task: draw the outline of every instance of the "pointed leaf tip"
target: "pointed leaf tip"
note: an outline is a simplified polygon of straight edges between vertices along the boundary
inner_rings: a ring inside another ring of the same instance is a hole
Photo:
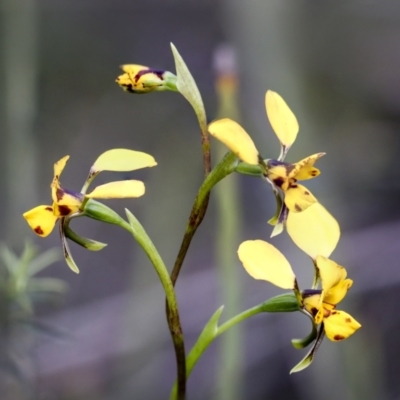
[[[175,64],[176,72],[177,77],[176,86],[179,91],[186,99],[190,103],[194,110],[199,122],[202,131],[206,130],[207,123],[207,119],[205,110],[203,102],[199,90],[195,81],[191,73],[184,60],[172,42],[171,47]]]

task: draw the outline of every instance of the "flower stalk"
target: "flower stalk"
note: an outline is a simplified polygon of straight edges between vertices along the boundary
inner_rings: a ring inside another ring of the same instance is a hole
[[[166,301],[168,308],[167,319],[175,350],[177,365],[177,400],[184,400],[186,389],[186,362],[184,342],[184,338],[181,325],[177,301],[173,285],[166,267],[161,257],[153,243],[140,223],[132,213],[126,209],[126,213],[129,223],[121,225],[133,235],[135,239],[145,252],[153,265],[160,279],[166,295]]]

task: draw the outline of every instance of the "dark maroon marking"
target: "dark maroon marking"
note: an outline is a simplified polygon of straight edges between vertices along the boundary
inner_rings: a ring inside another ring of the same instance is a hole
[[[345,321],[347,323],[351,323],[351,318],[346,318]]]
[[[98,171],[90,170],[89,174],[88,179],[90,179],[98,173]]]
[[[294,205],[295,210],[299,212],[302,211],[302,208],[297,204]]]
[[[64,190],[60,189],[62,188],[57,188],[56,193],[56,197],[58,202],[59,201],[64,197],[64,192],[65,194]]]
[[[138,94],[142,94],[144,92],[139,90],[134,89],[134,86],[131,84],[124,84],[122,85],[121,85],[124,89],[125,90],[130,93]]]
[[[311,309],[311,313],[314,317],[318,312],[318,309],[314,307]]]
[[[334,338],[334,340],[339,341],[340,341],[345,339],[345,337],[341,335],[335,335]]]
[[[310,195],[310,192],[306,191],[304,191],[305,196],[306,195]]]
[[[303,299],[304,298],[310,297],[317,294],[321,294],[322,291],[317,289],[307,289],[302,292]]]
[[[337,314],[337,311],[333,311],[332,310],[331,315],[333,315]]]
[[[159,79],[164,80],[163,75],[165,71],[149,69],[145,70],[142,70],[137,73],[134,78],[135,82],[136,83],[137,83],[139,79],[143,76],[147,74],[155,74]]]
[[[45,210],[53,212],[53,208],[49,206],[45,208]]]
[[[125,84],[123,85],[122,85],[127,91],[131,93],[135,93],[135,89],[134,91],[133,86],[132,84]]]
[[[296,188],[299,186],[296,184],[291,184],[290,188],[291,187],[292,188]]]
[[[70,214],[72,210],[67,206],[65,205],[59,205],[58,208],[59,211],[61,216],[66,216]]]
[[[271,159],[267,161],[267,166],[270,168],[277,166],[282,166],[282,165],[286,167],[286,168],[290,166],[291,164],[276,160]]]
[[[279,177],[273,180],[274,184],[280,188],[285,182],[285,180],[283,178]]]
[[[40,235],[44,234],[44,233],[41,227],[40,226],[36,226],[38,227],[34,228],[34,232]]]
[[[314,176],[316,176],[317,175],[317,171],[312,171],[311,175]]]
[[[74,197],[80,201],[83,201],[84,197],[84,195],[82,193],[73,191],[72,190],[61,188],[63,189],[61,189],[64,194],[67,194]]]

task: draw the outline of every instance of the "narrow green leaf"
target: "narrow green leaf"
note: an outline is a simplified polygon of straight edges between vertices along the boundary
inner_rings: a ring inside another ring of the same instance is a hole
[[[316,353],[321,343],[324,336],[324,328],[322,323],[321,325],[318,334],[313,346],[303,359],[294,367],[291,369],[290,374],[299,372],[305,369],[311,364]]]
[[[64,258],[67,264],[70,268],[71,270],[77,274],[79,274],[79,269],[72,257],[70,253],[69,246],[66,238],[64,234],[62,228],[61,230],[62,234],[61,235],[61,240],[63,251]],[[64,223],[65,218],[64,218],[60,221],[60,225]]]
[[[52,292],[64,294],[68,289],[68,284],[62,280],[57,278],[47,277],[43,278],[31,278],[28,283],[27,288],[28,292],[32,293],[33,292]]]
[[[292,345],[297,349],[302,349],[306,347],[314,341],[317,337],[318,332],[317,331],[317,327],[314,320],[313,316],[308,312],[304,309],[300,311],[310,319],[312,326],[312,330],[308,336],[304,338],[300,339],[292,339]]]
[[[69,228],[68,223],[64,225],[64,232],[66,237],[83,247],[91,251],[98,251],[102,249],[107,246],[107,244],[83,237],[77,234]]]
[[[224,306],[221,306],[212,316],[205,326],[198,339],[187,357],[186,364],[186,373],[188,378],[192,370],[201,356],[208,347],[213,340],[217,337],[218,333],[218,325],[219,319],[223,310]],[[176,397],[177,384],[176,381],[172,389],[170,399],[175,399]]]
[[[273,190],[274,196],[275,194],[276,206],[276,211],[274,215],[268,222],[268,224],[275,226],[276,225],[279,223],[279,216],[280,216],[283,203],[282,199],[279,192],[277,190]]]
[[[53,248],[48,250],[47,250],[38,255],[35,259],[32,260],[27,271],[30,276],[32,276],[36,274],[61,259],[59,248]]]
[[[202,132],[207,132],[207,121],[206,114],[203,102],[199,91],[195,81],[186,64],[181,56],[175,46],[171,42],[171,47],[175,63],[177,76],[177,80],[176,85],[179,91],[187,100],[190,103],[194,110],[198,119],[200,127]]]
[[[1,243],[0,248],[0,255],[1,259],[7,268],[11,274],[14,270],[19,261],[19,260],[15,253],[10,250],[4,243]]]

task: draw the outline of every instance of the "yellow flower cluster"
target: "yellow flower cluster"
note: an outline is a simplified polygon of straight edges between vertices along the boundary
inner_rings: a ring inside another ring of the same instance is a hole
[[[326,153],[321,152],[307,157],[295,164],[284,162],[285,156],[297,137],[299,127],[296,117],[279,94],[268,90],[265,100],[267,115],[273,130],[280,141],[281,151],[278,159],[263,160],[253,141],[246,131],[235,120],[223,119],[212,122],[209,126],[209,133],[222,142],[244,163],[260,166],[263,177],[272,187],[279,204],[278,214],[268,222],[275,226],[271,236],[281,233],[285,227],[295,244],[310,256],[314,264],[316,275],[315,283],[311,289],[300,292],[294,272],[284,255],[272,245],[262,240],[246,241],[241,244],[238,250],[238,255],[245,269],[253,278],[267,281],[281,288],[294,290],[303,312],[310,316],[319,330],[309,355],[291,371],[296,372],[308,366],[324,334],[332,341],[339,341],[347,338],[362,326],[352,317],[343,311],[336,310],[336,306],[345,296],[352,285],[352,280],[346,278],[347,274],[344,268],[328,258],[337,245],[340,235],[340,229],[336,220],[317,200],[309,190],[297,182],[317,177],[321,173],[313,164]],[[320,281],[321,289],[316,285]]]
[[[157,165],[153,157],[145,153],[126,149],[112,149],[100,155],[91,168],[88,176],[81,191],[77,192],[63,188],[60,183],[60,177],[70,156],[64,157],[54,164],[54,175],[51,185],[52,205],[40,205],[24,213],[23,216],[33,231],[41,237],[46,237],[52,232],[57,221],[60,220],[60,233],[64,256],[67,263],[74,272],[79,273],[78,269],[71,257],[66,239],[66,232],[71,232],[68,226],[70,219],[83,215],[85,206],[90,199],[135,198],[142,196],[146,190],[142,181],[134,180],[128,180],[106,183],[95,188],[89,195],[86,191],[93,180],[101,171],[130,171]],[[72,232],[69,237],[90,250],[99,250],[105,246],[89,239],[81,238]]]

